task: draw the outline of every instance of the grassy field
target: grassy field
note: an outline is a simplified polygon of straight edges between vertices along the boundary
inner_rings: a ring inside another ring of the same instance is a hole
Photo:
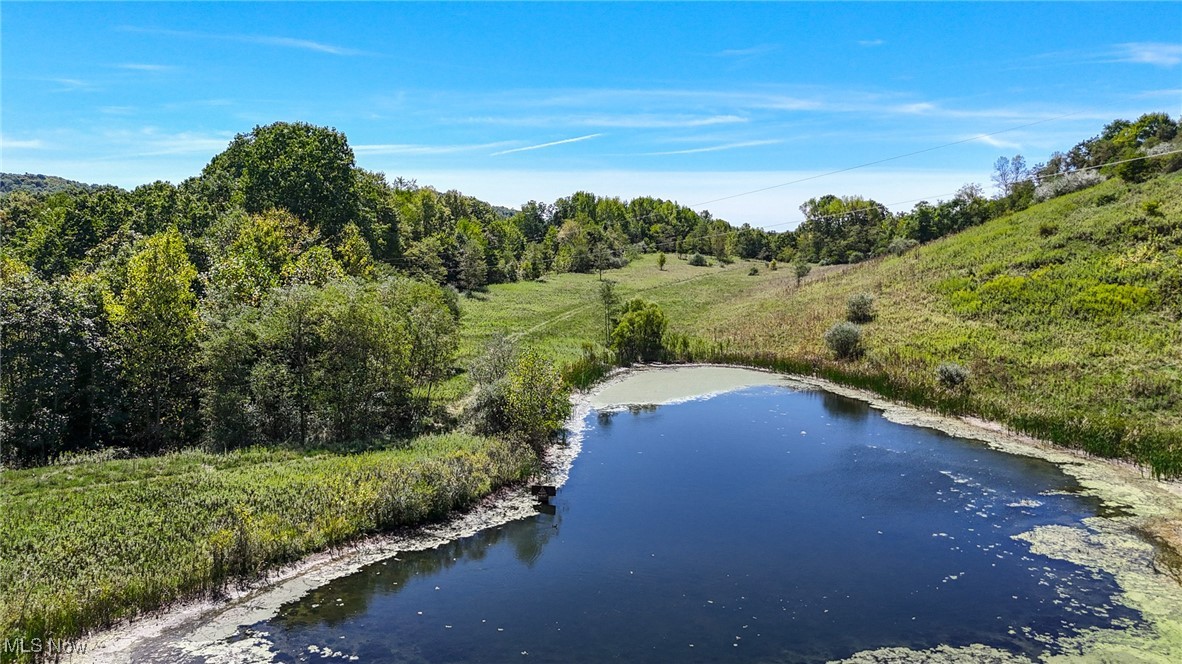
[[[617,282],[622,300],[637,296],[659,303],[670,318],[670,331],[696,340],[678,359],[736,362],[825,377],[944,412],[979,415],[1061,444],[1144,463],[1163,476],[1182,474],[1182,173],[1133,186],[1111,181],[912,250],[857,265],[816,268],[798,288],[790,269],[770,270],[760,262],[695,268],[672,256],[662,271],[650,255],[604,275]],[[161,457],[52,466],[0,473],[0,637],[73,636],[189,596],[216,591],[226,583],[369,533],[441,516],[529,473],[531,456],[500,441],[455,434],[418,439],[405,449],[343,455],[253,449],[224,455],[189,452]],[[561,363],[574,362],[587,342],[602,345],[605,332],[597,275],[561,274],[536,282],[499,285],[463,301],[462,364],[495,332],[511,333]],[[835,361],[822,342],[825,330],[845,317],[847,299],[861,292],[875,296],[876,318],[864,327],[866,354],[855,361]],[[953,361],[970,369],[967,389],[947,390],[936,381],[935,367]],[[455,404],[470,388],[462,373],[444,385],[436,397]]]
[[[144,459],[86,463],[4,472],[0,488],[0,634],[0,638],[72,637],[187,597],[216,592],[232,579],[251,578],[266,569],[339,544],[363,535],[441,517],[452,510],[468,506],[501,485],[525,479],[535,463],[531,453],[498,440],[456,434],[419,438],[404,449],[344,455],[307,455],[273,450],[250,450],[223,455],[189,452]]]
[[[882,258],[842,269],[818,268],[798,290],[788,269],[748,276],[749,264],[740,262],[727,267],[695,268],[675,259],[661,272],[650,255],[609,274],[625,297],[635,294],[661,304],[671,320],[671,330],[692,336],[713,348],[694,359],[733,361],[821,375],[925,407],[990,418],[1025,432],[1105,456],[1134,459],[1167,476],[1182,475],[1182,203],[1182,173],[1131,186],[1115,181],[1050,201],[894,257]],[[493,286],[485,296],[464,301],[465,348],[472,349],[495,330],[517,334],[565,362],[577,357],[582,343],[604,338],[597,276],[566,274],[545,282]],[[821,340],[827,328],[844,319],[847,298],[863,291],[875,297],[876,320],[864,326],[866,355],[855,362],[835,362]],[[972,372],[966,389],[950,391],[937,384],[935,369],[942,362],[958,362]],[[449,387],[462,392],[462,379]]]

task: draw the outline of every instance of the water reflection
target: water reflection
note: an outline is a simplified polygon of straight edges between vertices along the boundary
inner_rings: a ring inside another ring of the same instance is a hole
[[[430,551],[403,554],[320,588],[260,625],[281,656],[303,661],[326,648],[365,661],[456,661],[501,662],[527,657],[534,661],[824,661],[883,646],[929,647],[981,643],[1036,657],[1054,649],[1055,638],[1097,627],[1134,624],[1140,616],[1118,604],[1111,576],[1036,554],[1013,536],[1047,523],[1077,526],[1104,506],[1074,492],[1076,484],[1051,463],[999,453],[980,443],[887,421],[864,403],[831,394],[764,387],[676,405],[642,407],[590,416],[582,453],[549,512],[480,533]]]
[[[285,605],[273,621],[276,625],[286,628],[321,625],[332,627],[339,625],[352,618],[366,614],[375,598],[394,596],[403,591],[413,579],[430,577],[461,564],[481,561],[500,544],[508,542],[518,561],[528,568],[534,566],[540,558],[546,545],[559,533],[561,514],[556,511],[552,514],[542,514],[482,531],[472,536],[444,544],[434,549],[401,553],[392,558],[370,564],[353,574],[311,591],[301,601]]]

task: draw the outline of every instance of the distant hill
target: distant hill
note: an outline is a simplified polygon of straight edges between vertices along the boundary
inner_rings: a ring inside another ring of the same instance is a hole
[[[102,185],[89,184],[54,176],[39,174],[30,174],[0,173],[0,195],[16,191],[26,191],[32,193],[52,193],[69,190],[92,190],[98,188]]]

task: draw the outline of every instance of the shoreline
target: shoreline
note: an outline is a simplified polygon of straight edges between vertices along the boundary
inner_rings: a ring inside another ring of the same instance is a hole
[[[573,393],[566,445],[551,445],[536,481],[561,487],[581,449],[586,417],[592,410],[620,410],[630,406],[675,404],[757,385],[777,384],[803,390],[821,390],[863,401],[893,422],[936,429],[952,436],[978,441],[998,451],[1050,461],[1077,480],[1084,491],[1108,503],[1128,508],[1130,516],[1089,518],[1087,531],[1073,528],[1066,535],[1054,526],[1023,535],[1035,551],[1113,573],[1123,589],[1138,589],[1130,604],[1176,629],[1157,631],[1176,636],[1182,623],[1182,605],[1154,595],[1155,580],[1077,542],[1090,532],[1124,541],[1145,532],[1176,556],[1182,555],[1182,482],[1153,479],[1131,463],[1099,458],[1010,431],[998,423],[967,417],[942,415],[884,399],[874,393],[813,377],[779,373],[766,369],[724,364],[673,364],[615,369],[589,390]],[[321,552],[271,572],[259,580],[232,589],[222,598],[192,600],[96,633],[79,641],[86,646],[84,659],[68,658],[64,661],[131,662],[142,649],[163,649],[216,661],[240,661],[267,643],[251,637],[225,644],[243,626],[272,617],[279,607],[330,581],[351,574],[366,565],[404,551],[423,550],[534,514],[534,499],[522,486],[495,491],[474,507],[440,522],[367,538],[333,551]],[[644,391],[646,399],[614,401],[596,398],[646,374],[714,371],[715,389]],[[1098,652],[1119,655],[1135,652],[1139,640],[1130,646],[1128,633],[1109,638],[1111,630],[1098,630],[1063,646],[1080,654]],[[1162,646],[1171,653],[1182,652],[1182,644],[1169,641]],[[751,380],[760,374],[768,380]],[[873,657],[873,651],[857,655]]]

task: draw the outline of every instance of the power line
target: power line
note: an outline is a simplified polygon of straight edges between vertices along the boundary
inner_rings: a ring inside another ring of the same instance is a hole
[[[826,177],[925,153],[978,140],[985,137],[989,137],[1030,127],[1049,122],[1056,121],[1079,114],[1079,110],[1070,113],[1000,130],[985,134],[978,134],[968,138],[881,159],[806,177],[791,181],[718,198],[700,203],[691,204],[687,207],[696,207],[736,198]]]

